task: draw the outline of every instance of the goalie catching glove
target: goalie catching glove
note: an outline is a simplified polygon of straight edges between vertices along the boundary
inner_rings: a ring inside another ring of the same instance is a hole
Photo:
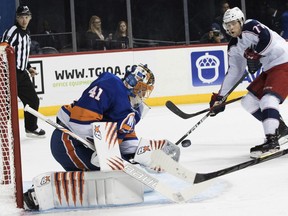
[[[158,172],[163,171],[160,167],[151,167],[151,155],[154,150],[160,149],[164,152],[174,160],[178,162],[180,157],[180,148],[171,142],[165,139],[163,140],[151,140],[141,139],[140,141],[134,157],[134,162],[139,163],[139,164]]]
[[[123,142],[120,144],[120,148],[122,148],[122,150],[126,149],[126,153],[120,156],[124,159],[124,160],[129,161],[132,163],[137,163],[144,167],[149,171],[153,170],[158,172],[162,171],[161,167],[152,167],[150,166],[151,162],[151,156],[153,151],[160,149],[168,155],[174,160],[178,162],[180,157],[180,148],[171,142],[165,139],[161,140],[149,140],[141,138],[140,141],[136,140],[127,140]],[[91,163],[97,167],[101,167],[99,161],[99,156],[95,150],[91,158]],[[135,146],[136,150],[135,154],[131,152],[132,153],[127,153],[129,146]]]

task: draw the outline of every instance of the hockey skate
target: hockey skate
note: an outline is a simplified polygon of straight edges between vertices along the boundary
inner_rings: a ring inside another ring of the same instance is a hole
[[[288,142],[288,128],[284,121],[283,122],[282,118],[280,118],[279,122],[278,133],[279,131],[278,137],[278,141],[280,145],[282,145]]]
[[[36,130],[32,131],[25,129],[26,135],[27,137],[34,138],[45,138],[45,137],[46,132],[42,129],[38,128]]]
[[[35,211],[39,210],[39,208],[38,201],[37,201],[34,188],[33,187],[29,189],[28,190],[28,191],[23,194],[24,208],[26,210]]]
[[[280,149],[280,146],[278,141],[279,137],[279,135],[277,132],[274,134],[270,134],[266,135],[266,140],[264,144],[258,145],[250,149],[250,157],[253,158],[265,157],[266,156],[272,154],[276,152]]]

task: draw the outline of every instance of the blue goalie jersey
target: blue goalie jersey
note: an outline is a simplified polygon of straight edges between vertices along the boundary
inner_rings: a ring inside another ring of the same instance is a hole
[[[94,122],[117,122],[118,138],[120,143],[124,140],[137,139],[134,129],[135,125],[140,119],[140,114],[132,108],[129,99],[127,90],[120,78],[110,73],[107,72],[100,74],[99,78],[92,82],[88,88],[84,91],[79,99],[72,104],[62,106],[57,116],[58,120],[74,133],[85,139],[92,138],[92,128],[90,124]]]

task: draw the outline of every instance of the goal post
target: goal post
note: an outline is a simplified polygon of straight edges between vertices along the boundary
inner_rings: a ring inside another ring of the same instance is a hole
[[[0,43],[0,206],[6,202],[14,202],[18,208],[23,208],[23,192],[22,179],[21,164],[20,143],[19,128],[18,111],[16,67],[14,49],[6,43]]]

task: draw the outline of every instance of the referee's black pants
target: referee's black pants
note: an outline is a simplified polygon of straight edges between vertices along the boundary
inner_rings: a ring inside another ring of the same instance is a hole
[[[27,104],[32,108],[38,111],[39,107],[39,99],[33,84],[27,71],[17,70],[17,80],[18,96],[22,102],[24,106]],[[26,130],[33,131],[37,129],[38,128],[37,121],[37,117],[36,117],[31,114],[27,112],[24,112],[24,125]]]

